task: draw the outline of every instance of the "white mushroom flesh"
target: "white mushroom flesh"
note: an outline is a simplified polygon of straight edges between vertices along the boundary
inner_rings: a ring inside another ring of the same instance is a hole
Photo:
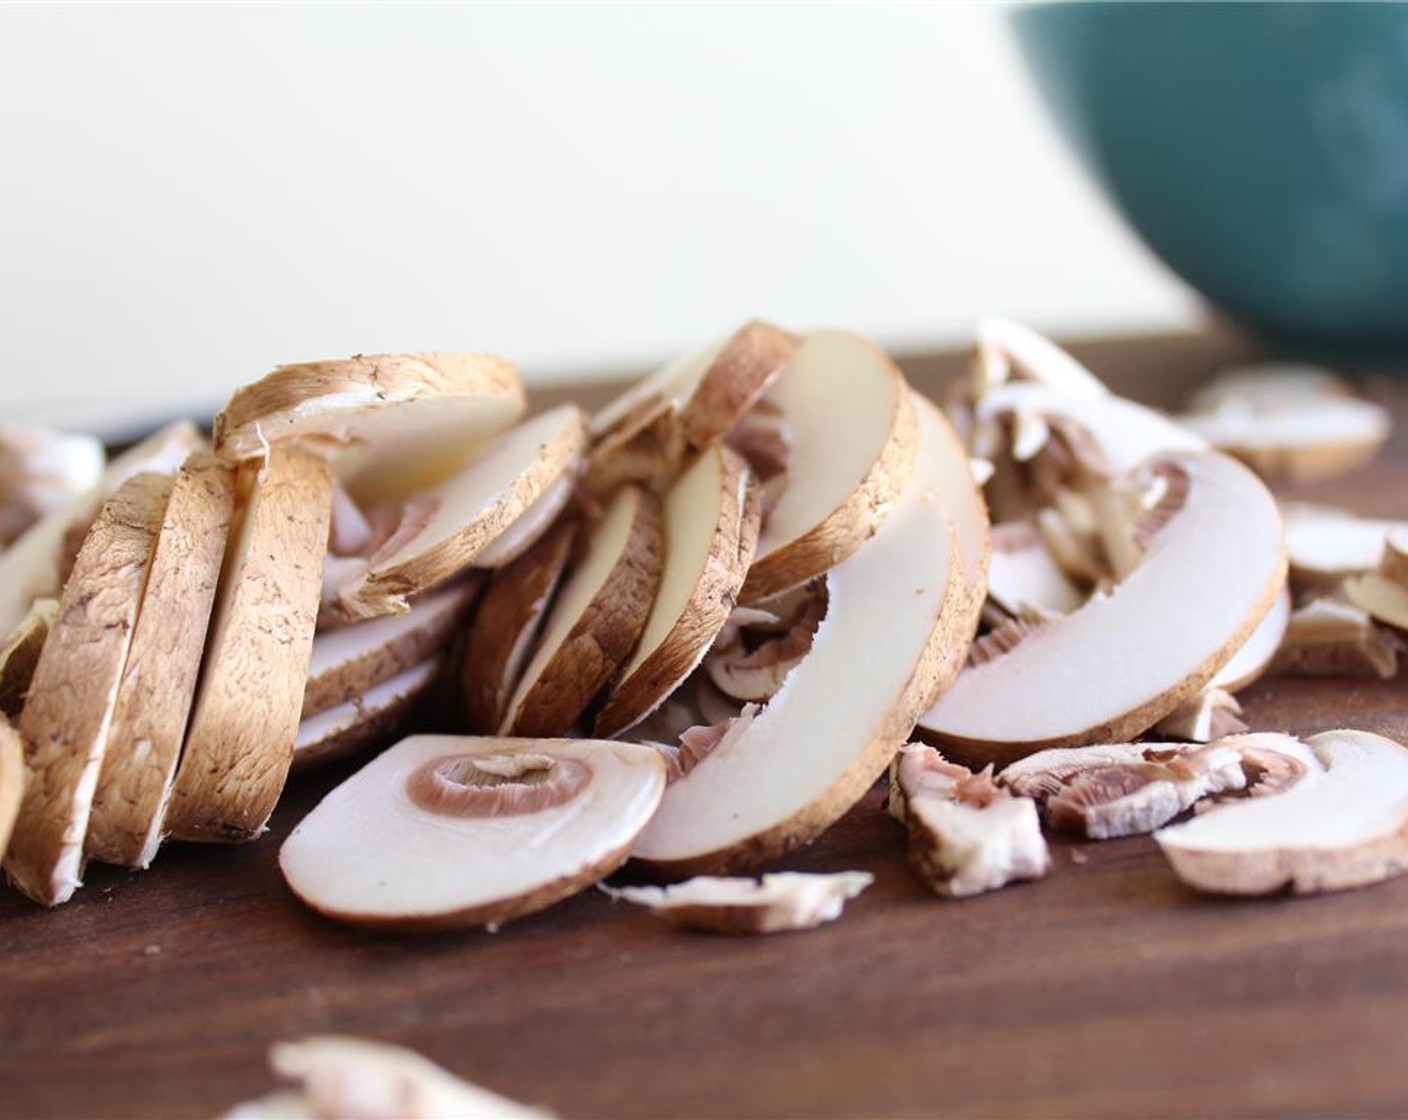
[[[846,902],[855,897],[873,882],[873,876],[863,872],[824,874],[781,872],[753,878],[700,876],[666,887],[629,887],[607,891],[614,897],[646,907],[659,916],[681,926],[719,932],[740,933],[771,933],[814,928],[839,917]]]

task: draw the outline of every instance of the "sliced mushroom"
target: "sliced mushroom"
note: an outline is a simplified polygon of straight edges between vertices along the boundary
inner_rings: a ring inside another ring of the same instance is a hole
[[[462,667],[462,707],[470,731],[492,733],[502,724],[508,703],[520,679],[571,556],[578,525],[564,521],[526,553],[493,575],[467,632]]]
[[[1249,728],[1241,719],[1242,707],[1231,693],[1221,688],[1210,685],[1185,701],[1150,728],[1152,734],[1162,737],[1200,743],[1207,743],[1225,736],[1246,732]]]
[[[119,687],[84,844],[88,857],[137,868],[149,865],[159,846],[163,812],[179,760],[234,511],[236,473],[207,452],[198,452],[176,473],[163,522],[154,547],[149,574]]]
[[[363,692],[344,702],[304,718],[300,724],[295,742],[292,764],[293,771],[303,771],[350,755],[378,741],[385,741],[434,683],[442,664],[440,658],[431,658],[390,678],[371,685]]]
[[[1018,795],[1035,799],[1052,828],[1093,839],[1108,839],[1153,831],[1207,796],[1243,789],[1247,785],[1239,750],[1219,742],[1202,747],[1175,743],[1133,743],[1041,751],[1005,767],[997,781]]]
[[[1220,449],[1238,456],[1266,476],[1321,480],[1357,469],[1373,458],[1388,436],[1392,421],[1386,409],[1357,397],[1346,383],[1317,367],[1265,366],[1227,372],[1196,394],[1180,421]]]
[[[7,718],[0,717],[0,860],[5,856],[20,809],[25,787],[26,775],[23,744],[19,734]]]
[[[668,486],[690,456],[718,443],[748,412],[781,373],[797,347],[796,337],[767,323],[753,320],[725,339],[674,360],[615,399],[591,418],[593,444],[587,484],[599,492],[606,492],[625,482],[643,482],[662,489]]]
[[[846,902],[857,896],[875,881],[873,876],[863,872],[820,874],[786,872],[763,875],[760,879],[701,876],[668,887],[644,886],[607,890],[611,896],[649,908],[656,915],[678,926],[726,934],[762,934],[815,928],[840,916]]]
[[[8,635],[0,646],[0,713],[13,720],[17,720],[29,690],[42,648],[58,615],[59,605],[58,600],[45,598],[35,601],[18,626]]]
[[[840,331],[816,331],[808,334],[766,399],[781,411],[792,434],[786,486],[765,524],[740,600],[749,603],[762,601],[821,575],[849,556],[873,533],[912,475],[918,440],[914,410],[903,375],[884,353],[866,338]]]
[[[51,906],[67,901],[81,884],[84,838],[118,689],[156,540],[173,483],[169,475],[143,473],[130,478],[103,504],[79,552],[37,664],[18,727],[24,743],[28,782],[4,866],[14,885],[36,902]]]
[[[1376,676],[1386,680],[1397,675],[1399,643],[1375,625],[1370,615],[1355,606],[1320,598],[1293,612],[1273,665],[1274,671],[1303,676]]]
[[[365,570],[342,586],[339,599],[349,617],[367,617],[408,610],[408,596],[431,589],[465,570],[488,544],[508,530],[555,482],[575,471],[586,438],[582,415],[575,406],[565,405],[534,417],[480,448],[462,469],[428,490],[416,493],[405,502],[396,532],[369,558]]]
[[[595,720],[595,735],[615,737],[641,720],[663,701],[698,665],[728,619],[754,555],[761,513],[757,489],[742,458],[720,445],[702,454],[677,480],[664,501],[664,568],[633,654],[619,672]]]
[[[331,918],[364,925],[431,926],[495,925],[543,908],[608,875],[620,865],[657,806],[665,785],[665,764],[658,752],[646,746],[594,740],[530,740],[416,735],[392,747],[327,796],[291,833],[280,852],[280,865],[291,888],[307,904]]]
[[[980,760],[1009,761],[1044,747],[1132,739],[1205,686],[1247,640],[1274,604],[1284,581],[1286,563],[1280,518],[1273,500],[1255,476],[1235,461],[1215,453],[1175,453],[1154,458],[1142,471],[1163,476],[1168,484],[1159,507],[1149,512],[1138,533],[1145,555],[1136,569],[1107,594],[1096,594],[1071,615],[1026,629],[999,649],[985,648],[920,722],[928,730]]]
[[[1068,396],[1084,398],[1106,396],[1109,392],[1105,385],[1071,355],[1042,335],[1017,321],[997,316],[990,316],[978,321],[975,353],[980,395],[1012,379],[1031,381]]]
[[[183,751],[165,815],[164,830],[175,839],[214,842],[242,842],[259,836],[284,786],[297,732],[314,635],[331,504],[331,478],[325,461],[294,446],[274,447],[258,467],[244,468],[252,489],[236,528],[232,530]]]
[[[535,545],[555,524],[577,491],[579,480],[577,470],[572,468],[547,486],[540,495],[503,533],[488,544],[475,558],[475,565],[481,568],[500,569],[515,561]]]
[[[1408,631],[1408,588],[1398,581],[1374,572],[1345,580],[1341,586],[1341,594],[1350,605],[1366,613],[1378,622],[1402,631]]]
[[[1208,688],[1233,693],[1241,690],[1269,671],[1286,637],[1291,618],[1292,600],[1288,589],[1283,588],[1270,610],[1235,654],[1210,680]]]
[[[1086,597],[1053,558],[1036,526],[1030,522],[1008,522],[992,527],[992,550],[988,574],[987,591],[992,600],[1010,616],[1019,617],[1034,610],[1047,615],[1066,615],[1077,609]]]
[[[105,463],[105,453],[101,442],[90,436],[60,432],[37,425],[0,424],[0,544],[9,545],[41,519],[62,508],[100,483]]]
[[[789,629],[760,641],[749,641],[744,627],[735,625],[735,636],[723,644],[717,643],[702,663],[709,680],[719,692],[737,701],[765,701],[775,693],[791,670],[802,660],[810,649],[815,632],[826,612],[824,585],[809,599],[806,608]]]
[[[555,599],[539,641],[505,709],[499,733],[549,737],[567,732],[626,660],[640,638],[659,588],[664,562],[664,516],[659,498],[640,486],[628,485],[619,490],[585,544],[586,550]]]
[[[1359,517],[1347,511],[1302,503],[1287,503],[1283,508],[1292,578],[1304,589],[1331,589],[1345,578],[1375,570],[1384,554],[1387,537],[1395,530],[1408,529],[1408,523]]]
[[[1303,744],[1281,735],[1242,736],[1233,741],[1260,752],[1263,763],[1278,755],[1282,777],[1276,790],[1263,789],[1263,795],[1218,805],[1188,822],[1160,830],[1154,836],[1180,880],[1200,890],[1223,894],[1258,895],[1288,889],[1294,893],[1310,893],[1369,885],[1408,871],[1408,750],[1391,740],[1362,731],[1334,730],[1308,737]]]
[[[269,1062],[279,1077],[299,1083],[297,1088],[281,1090],[233,1108],[223,1120],[550,1120],[550,1113],[534,1110],[457,1078],[412,1051],[382,1043],[340,1036],[316,1036],[273,1046]]]
[[[213,421],[216,452],[231,462],[261,459],[271,446],[294,440],[306,448],[320,448],[334,463],[337,474],[359,500],[399,498],[437,482],[465,461],[466,450],[506,429],[523,415],[526,400],[515,369],[510,362],[490,354],[444,352],[372,355],[280,366],[263,378],[238,389]]]
[[[947,761],[932,747],[912,743],[901,750],[893,771],[891,812],[906,824],[909,837],[909,862],[918,875],[936,894],[957,899],[1001,888],[1015,881],[1042,878],[1050,868],[1050,854],[1042,837],[1035,802],[995,785],[990,767],[977,774]]]

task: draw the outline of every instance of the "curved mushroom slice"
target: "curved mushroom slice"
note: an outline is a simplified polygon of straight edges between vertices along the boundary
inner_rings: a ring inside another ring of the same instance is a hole
[[[1247,783],[1240,754],[1230,740],[1205,746],[1170,743],[1105,744],[1080,748],[1045,750],[1008,765],[998,776],[999,783],[1021,796],[1033,798],[1043,810],[1049,827],[1093,839],[1107,839],[1151,832],[1207,796],[1244,789]]]
[[[664,517],[658,497],[641,487],[629,484],[618,492],[586,544],[585,553],[567,579],[551,609],[542,636],[506,707],[499,733],[545,737],[562,734],[572,726],[637,645],[659,587],[664,563]]]
[[[19,814],[26,778],[23,744],[19,734],[7,719],[0,718],[0,860],[5,856],[15,823]]]
[[[700,876],[668,887],[645,886],[606,890],[611,896],[649,908],[656,915],[678,926],[726,934],[762,934],[815,928],[840,916],[845,904],[873,883],[874,876],[860,871],[823,874],[784,872],[764,875],[759,879]]]
[[[37,425],[0,424],[0,544],[9,545],[38,521],[62,508],[100,483],[105,464],[105,453],[101,442],[90,436],[61,432]]]
[[[1085,596],[1053,558],[1036,526],[1030,522],[1006,522],[992,529],[992,549],[988,573],[987,594],[1002,610],[1012,617],[1026,616],[1034,612],[1045,616],[1070,614],[1084,602]]]
[[[1283,508],[1287,539],[1287,546],[1292,578],[1301,587],[1330,589],[1346,578],[1377,569],[1384,554],[1388,537],[1395,531],[1408,530],[1408,523],[1381,519],[1361,518],[1347,511],[1302,503],[1287,503]]]
[[[235,506],[235,472],[207,452],[198,452],[177,472],[153,553],[150,570],[117,695],[84,843],[87,856],[127,866],[146,867],[157,853],[164,808],[175,774],[197,684],[197,678]]]
[[[269,1060],[278,1076],[300,1083],[297,1089],[280,1090],[260,1099],[239,1105],[226,1114],[225,1120],[549,1120],[551,1115],[525,1106],[461,1080],[412,1051],[383,1043],[338,1036],[317,1036],[274,1045]]]
[[[492,734],[500,725],[568,563],[577,533],[577,523],[563,522],[517,560],[495,573],[469,626],[462,665],[462,707],[470,730]]]
[[[1202,891],[1253,896],[1288,889],[1294,893],[1310,893],[1369,885],[1408,871],[1408,750],[1391,740],[1362,731],[1334,730],[1311,736],[1302,743],[1281,735],[1251,735],[1228,741],[1282,759],[1281,789],[1212,807],[1189,822],[1160,830],[1154,836],[1180,880]]]
[[[475,580],[433,593],[412,603],[408,613],[371,619],[317,634],[313,641],[301,711],[304,719],[357,698],[370,688],[406,671],[446,647],[460,624],[479,587]]]
[[[1392,420],[1384,408],[1356,397],[1347,383],[1321,369],[1298,366],[1267,366],[1233,371],[1222,375],[1195,395],[1180,421],[1218,448],[1236,456],[1264,475],[1308,480],[1329,478],[1357,469],[1372,459],[1389,435]]]
[[[996,649],[988,637],[977,643],[968,667],[920,722],[923,727],[980,759],[1009,762],[1042,747],[1128,740],[1153,724],[1207,684],[1245,642],[1272,607],[1281,590],[1286,564],[1280,519],[1274,501],[1254,475],[1235,461],[1215,453],[1180,453],[1154,458],[1143,471],[1164,477],[1167,485],[1160,506],[1149,513],[1138,534],[1146,549],[1139,565],[1108,594],[1096,594],[1071,615],[1028,629]]]
[[[104,470],[99,483],[34,525],[0,555],[0,634],[10,634],[21,622],[33,601],[40,598],[59,598],[73,558],[94,520],[101,504],[132,476],[144,472],[173,474],[191,453],[202,448],[206,442],[193,424],[183,421],[164,428],[113,459]]]
[[[464,461],[467,449],[509,427],[523,415],[526,400],[514,366],[500,357],[481,353],[433,352],[373,355],[279,366],[261,379],[238,388],[214,420],[215,451],[231,462],[260,459],[270,446],[294,440],[308,448],[321,448],[334,464],[337,473],[357,499],[398,498],[439,480]]]
[[[1397,676],[1399,643],[1387,632],[1377,627],[1367,613],[1351,605],[1323,599],[1313,601],[1293,613],[1273,665],[1273,670],[1292,675],[1315,676],[1376,676],[1386,680]]]
[[[937,750],[920,744],[911,744],[901,749],[892,774],[891,813],[908,825],[910,865],[934,892],[944,897],[961,898],[1001,888],[1014,881],[1041,878],[1050,868],[1050,854],[1042,837],[1035,802],[994,785],[990,767],[977,774],[946,761]]]
[[[1235,654],[1209,681],[1208,688],[1233,693],[1245,688],[1269,670],[1286,636],[1291,617],[1292,602],[1289,590],[1283,587],[1270,610]]]
[[[755,556],[740,598],[745,604],[762,601],[823,574],[855,551],[877,528],[913,473],[918,440],[914,408],[902,374],[884,352],[864,337],[840,331],[815,331],[806,335],[789,365],[765,398],[781,410],[792,434],[787,483],[761,532]]]
[[[300,723],[293,753],[292,768],[296,773],[345,757],[380,740],[384,741],[434,683],[442,663],[439,658],[432,658],[383,681],[372,685],[354,698],[306,717]]]
[[[1345,580],[1341,587],[1341,594],[1350,605],[1366,613],[1377,621],[1401,631],[1408,631],[1408,588],[1398,581],[1375,572]]]
[[[17,720],[29,690],[42,648],[58,615],[59,603],[56,599],[43,598],[35,601],[18,626],[8,635],[0,646],[0,714]]]
[[[289,885],[304,902],[329,917],[357,924],[415,926],[492,926],[541,909],[612,873],[624,861],[631,845],[657,807],[665,785],[665,762],[651,747],[594,740],[533,740],[415,735],[389,749],[325,798],[292,832],[280,852],[280,864]]]
[[[84,838],[122,674],[157,538],[173,483],[169,475],[143,473],[130,478],[103,504],[80,550],[34,672],[31,689],[18,720],[29,778],[4,866],[15,886],[36,902],[51,906],[66,901],[81,884]]]
[[[576,493],[579,482],[578,471],[572,468],[547,486],[537,499],[503,533],[488,544],[475,558],[475,565],[481,568],[496,569],[503,568],[526,553],[551,529]]]
[[[283,788],[296,738],[314,635],[331,506],[331,477],[325,461],[292,445],[273,449],[252,477],[252,490],[237,527],[231,534],[184,748],[167,807],[163,830],[175,839],[212,842],[242,842],[259,836]]]
[[[1098,378],[1066,351],[1039,333],[1019,322],[999,316],[987,316],[977,324],[975,353],[980,395],[1012,379],[1031,381],[1068,396],[1085,398],[1107,396],[1110,392]]]
[[[591,418],[592,450],[588,482],[595,491],[606,492],[625,482],[639,481],[658,487],[667,485],[691,455],[717,444],[753,406],[783,370],[798,345],[796,337],[764,321],[750,321],[726,339],[677,358],[609,403]]]
[[[704,659],[702,666],[708,679],[719,693],[738,701],[765,701],[775,693],[787,675],[806,655],[810,649],[815,632],[827,612],[824,584],[807,601],[803,610],[788,629],[760,641],[752,640],[745,625],[733,626],[735,634],[721,644],[717,642]],[[750,611],[752,608],[738,608],[734,613]]]
[[[408,610],[407,596],[430,589],[466,569],[487,545],[506,531],[557,481],[575,469],[586,439],[582,415],[575,406],[565,405],[532,418],[480,448],[467,465],[437,485],[407,499],[397,531],[369,558],[365,570],[342,585],[339,598],[349,617],[366,617]]]
[[[595,721],[596,735],[614,737],[644,719],[698,665],[727,621],[748,570],[758,538],[761,500],[743,459],[725,447],[715,446],[700,456],[679,478],[664,501],[664,564],[661,578],[632,656],[620,671]]]
[[[1241,719],[1242,707],[1231,693],[1221,688],[1210,685],[1185,701],[1149,729],[1157,736],[1200,743],[1206,743],[1228,736],[1246,732],[1249,728]]]

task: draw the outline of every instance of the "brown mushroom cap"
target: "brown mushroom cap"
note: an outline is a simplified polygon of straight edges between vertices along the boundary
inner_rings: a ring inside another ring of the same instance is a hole
[[[384,743],[434,684],[442,665],[441,658],[431,658],[392,677],[371,685],[354,698],[306,717],[300,723],[294,748],[292,770],[299,772],[344,758],[378,742]]]

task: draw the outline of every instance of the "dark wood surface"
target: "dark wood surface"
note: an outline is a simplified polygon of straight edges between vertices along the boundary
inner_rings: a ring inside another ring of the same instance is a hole
[[[1242,901],[1209,900],[1179,886],[1148,839],[1055,846],[1055,870],[1046,880],[956,904],[929,896],[904,868],[902,832],[883,812],[877,791],[789,867],[818,870],[869,869],[877,881],[836,923],[812,933],[734,940],[678,932],[593,890],[494,934],[403,936],[350,931],[321,920],[291,899],[275,867],[279,839],[348,768],[300,780],[287,794],[264,841],[235,849],[171,845],[146,874],[94,867],[73,903],[48,913],[7,892],[0,899],[0,1115],[6,1117],[209,1116],[272,1087],[264,1057],[270,1042],[311,1032],[346,1032],[408,1044],[461,1075],[568,1117],[889,1116],[1408,1116],[1408,880],[1331,897]],[[1269,680],[1245,694],[1254,726],[1301,730],[1351,724],[1408,736],[1408,691],[1401,683]],[[1229,352],[1228,340],[1185,337],[1082,348],[1095,369],[1143,396],[1170,400]],[[1402,441],[1365,476],[1305,492],[1403,516],[1408,452]],[[951,355],[910,363],[923,385],[957,367]]]

